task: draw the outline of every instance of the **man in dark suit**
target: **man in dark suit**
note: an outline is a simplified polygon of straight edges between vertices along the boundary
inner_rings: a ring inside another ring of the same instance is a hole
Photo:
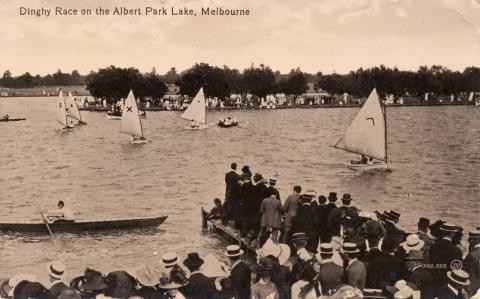
[[[249,238],[256,239],[260,229],[260,224],[261,216],[260,209],[263,199],[268,197],[268,189],[263,181],[263,177],[260,173],[256,173],[253,178],[252,187],[248,204],[249,210],[248,216],[249,222]]]
[[[338,200],[336,192],[330,192],[328,197],[328,201],[329,201],[326,205],[324,212],[324,216],[326,220],[325,220],[327,224],[323,229],[325,231],[320,233],[320,234],[326,236],[326,239],[321,241],[324,242],[331,242],[332,235],[329,228],[328,227],[328,220],[332,211],[337,208],[336,203],[337,199]]]
[[[318,203],[313,205],[315,208],[317,212],[317,216],[319,223],[319,227],[318,227],[320,238],[320,242],[325,244],[327,239],[328,241],[328,233],[327,224],[328,220],[327,213],[327,204],[326,206],[327,199],[325,196],[321,195],[318,198]]]
[[[429,219],[428,218],[420,217],[418,223],[418,229],[417,233],[416,233],[419,237],[424,243],[424,244],[423,248],[425,261],[428,262],[429,260],[429,252],[431,247],[434,243],[434,239],[428,234],[430,223]]]
[[[356,288],[363,289],[365,288],[367,276],[367,271],[366,267],[364,263],[358,260],[358,255],[360,251],[358,247],[355,243],[347,243],[349,242],[343,244],[343,252],[347,260],[346,275],[346,280],[348,284]]]
[[[341,283],[343,279],[344,275],[344,270],[343,266],[336,264],[333,260],[333,247],[331,243],[320,243],[320,267],[319,280],[323,291],[327,295],[333,295]]]
[[[367,271],[367,282],[366,284],[368,288],[379,288],[384,289],[388,286],[393,286],[398,280],[403,279],[406,274],[406,265],[399,259],[393,255],[395,248],[395,241],[392,239],[384,239],[381,248],[382,252],[376,255],[373,255],[369,261]]]
[[[469,232],[469,236],[468,240],[469,246],[469,252],[464,260],[463,265],[463,269],[468,273],[470,277],[471,283],[467,288],[468,293],[472,296],[480,289],[480,230],[474,230]]]
[[[447,279],[448,277],[447,285],[443,287],[439,290],[437,295],[438,299],[468,299],[469,297],[467,291],[464,289],[470,284],[469,275],[465,271],[461,270],[453,270],[447,272]]]
[[[51,285],[51,287],[47,290],[46,295],[46,299],[56,299],[60,295],[62,291],[69,287],[63,283],[62,280],[65,270],[65,266],[62,262],[58,261],[54,261],[50,263],[47,269]]]
[[[311,205],[311,201],[314,195],[311,193],[305,193],[300,196],[300,205],[297,209],[297,213],[293,220],[292,227],[292,233],[303,232],[308,239],[306,248],[309,252],[316,253],[318,245],[319,240],[318,229],[318,222],[317,213]]]
[[[184,294],[187,299],[195,299],[212,298],[215,291],[215,287],[214,280],[207,277],[199,271],[204,262],[204,260],[199,257],[198,253],[194,252],[195,253],[188,253],[187,258],[182,263],[187,267],[191,274],[189,278],[189,282],[186,286],[181,289],[182,294]]]
[[[251,175],[247,173],[242,174],[242,179],[240,188],[239,192],[238,213],[238,219],[240,232],[242,238],[247,236],[248,231],[249,227],[250,207],[253,195],[253,184],[251,180]]]
[[[350,206],[352,199],[351,195],[348,193],[344,193],[342,199],[341,199],[343,205],[332,210],[329,216],[328,221],[328,227],[330,232],[332,236],[337,236],[341,237],[341,228],[344,218],[347,213],[353,217],[356,213],[356,208]]]
[[[461,264],[462,260],[462,251],[454,244],[452,240],[456,234],[457,228],[455,225],[447,223],[443,223],[440,228],[442,238],[437,240],[432,246],[429,253],[430,261],[433,267],[432,273],[435,279],[435,284],[434,289],[439,290],[447,285],[447,272]]]
[[[236,185],[239,178],[239,175],[236,173],[237,165],[234,161],[232,164],[231,162],[231,170],[225,174],[226,191],[225,192],[225,204],[227,216],[227,220],[232,220],[234,219],[233,214],[235,210],[235,205],[232,201],[232,192],[235,185]]]
[[[433,277],[429,271],[425,268],[423,263],[424,259],[424,255],[423,251],[417,250],[413,250],[408,253],[406,257],[406,262],[409,273],[405,280],[410,283],[414,284],[416,288],[420,291],[421,299],[426,299],[433,298]]]
[[[278,200],[280,200],[280,194],[277,188],[276,187],[277,180],[275,178],[271,178],[269,181],[269,185],[267,189],[268,189],[268,195],[275,195]]]
[[[222,291],[224,291],[227,296],[232,297],[236,299],[250,299],[251,295],[251,271],[249,267],[245,263],[241,261],[241,256],[243,252],[238,245],[229,245],[226,249],[225,255],[229,258],[232,268],[230,276],[221,280],[220,283],[222,286]]]

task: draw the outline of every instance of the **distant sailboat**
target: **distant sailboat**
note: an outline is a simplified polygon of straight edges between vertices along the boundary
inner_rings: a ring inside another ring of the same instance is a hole
[[[136,101],[135,100],[132,90],[131,89],[125,102],[124,109],[122,114],[121,123],[121,132],[132,136],[131,141],[133,143],[145,143],[146,140],[143,134],[143,130]]]
[[[382,109],[376,89],[373,89],[367,100],[347,130],[345,134],[333,147],[361,155],[370,159],[362,158],[363,161],[352,161],[346,166],[352,169],[357,170],[391,169],[391,165],[388,159],[388,154],[386,113]]]
[[[57,110],[56,119],[59,123],[63,125],[65,130],[66,129],[73,128],[75,124],[75,120],[67,114],[66,106],[66,102],[62,92],[60,89],[59,95],[56,102],[57,106],[56,108]]]
[[[73,97],[70,91],[66,100],[66,110],[67,116],[68,116],[78,121],[78,124],[85,125],[86,125],[86,123],[82,118],[76,102]]]
[[[189,128],[192,129],[202,129],[207,128],[206,121],[206,108],[204,92],[203,93],[203,86],[198,92],[190,104],[185,111],[181,116],[183,118],[192,121]]]

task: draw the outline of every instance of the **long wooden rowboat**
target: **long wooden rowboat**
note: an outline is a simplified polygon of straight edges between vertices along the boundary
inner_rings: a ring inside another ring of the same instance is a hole
[[[4,119],[6,118],[2,118],[1,117],[0,122],[6,122],[19,121],[23,121],[27,119],[25,118],[12,118]]]
[[[142,218],[132,219],[122,219],[100,220],[77,220],[73,222],[48,223],[52,232],[70,232],[93,231],[103,230],[126,229],[137,229],[157,227],[165,221],[168,216],[163,216],[159,217]],[[48,233],[48,230],[46,226],[43,222],[39,221],[40,222],[6,223],[0,223],[0,231],[17,232],[27,232]]]

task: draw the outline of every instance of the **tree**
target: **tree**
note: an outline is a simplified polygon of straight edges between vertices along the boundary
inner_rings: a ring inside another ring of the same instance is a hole
[[[10,71],[8,70],[7,69],[4,73],[0,82],[1,85],[5,87],[14,87],[15,85],[15,80],[12,76]]]
[[[213,96],[221,98],[224,98],[230,95],[233,89],[233,85],[229,81],[233,73],[230,71],[211,66],[205,63],[195,64],[195,65],[181,73],[180,78],[175,82],[179,85],[181,93],[191,96],[195,95],[202,86],[206,95],[207,96]]]
[[[277,85],[275,80],[275,76],[272,70],[267,66],[261,64],[258,68],[252,65],[250,68],[244,70],[242,77],[242,91],[250,93],[259,97],[265,97],[266,95],[274,93],[276,91]]]
[[[286,79],[281,79],[279,83],[279,90],[284,93],[289,94],[299,95],[303,93],[308,89],[307,78],[306,74],[302,72],[298,67],[296,70],[292,69]]]
[[[175,67],[173,67],[163,76],[163,80],[168,84],[175,84],[179,78],[180,76],[178,75]]]
[[[160,76],[153,72],[150,73],[145,75],[143,79],[144,94],[149,97],[153,99],[161,99],[165,94],[167,90],[167,87]]]

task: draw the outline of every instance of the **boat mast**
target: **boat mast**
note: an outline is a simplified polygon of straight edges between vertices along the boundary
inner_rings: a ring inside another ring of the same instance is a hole
[[[386,109],[387,104],[385,100],[383,107],[384,105],[384,126],[385,144],[385,162],[389,163],[388,162],[388,148],[387,131],[387,113]]]

